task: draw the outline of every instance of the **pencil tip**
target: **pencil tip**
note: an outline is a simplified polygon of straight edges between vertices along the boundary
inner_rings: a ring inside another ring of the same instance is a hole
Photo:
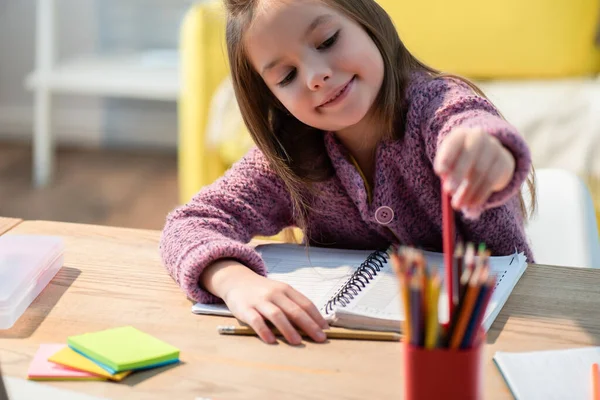
[[[475,249],[474,247],[475,247],[473,243],[472,242],[468,242],[466,248],[466,252],[469,253],[474,253]]]

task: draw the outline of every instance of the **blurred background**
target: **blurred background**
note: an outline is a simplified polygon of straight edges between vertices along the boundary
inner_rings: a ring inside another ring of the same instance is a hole
[[[191,2],[172,0],[55,0],[0,0],[0,215],[32,219],[42,219],[160,229],[167,212],[177,204],[177,98],[179,91],[178,40],[181,21]],[[34,172],[34,146],[40,151],[39,171]],[[46,153],[55,161],[48,164]],[[52,138],[54,146],[45,143]]]
[[[252,145],[239,116],[231,88],[223,45],[223,13],[219,1],[143,0],[0,0],[0,216],[39,219],[154,229],[162,229],[166,213],[220,175]],[[519,129],[531,147],[536,168],[558,168],[573,171],[586,183],[596,207],[600,211],[600,8],[598,0],[545,0],[486,2],[471,0],[441,1],[379,0],[380,4],[390,13],[408,49],[434,68],[466,76],[479,85],[505,116]]]

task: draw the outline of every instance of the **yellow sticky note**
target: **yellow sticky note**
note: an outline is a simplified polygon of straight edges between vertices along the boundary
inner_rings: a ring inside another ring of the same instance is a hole
[[[67,346],[66,346],[48,358],[48,361],[61,365],[107,378],[114,381],[120,381],[131,373],[133,371],[125,371],[113,375],[90,360],[76,352]]]

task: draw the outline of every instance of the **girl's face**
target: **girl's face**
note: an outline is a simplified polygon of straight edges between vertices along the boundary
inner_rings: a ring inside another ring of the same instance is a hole
[[[262,0],[257,7],[254,19],[244,38],[244,43],[250,62],[273,93],[292,115],[304,123],[315,128],[327,131],[339,131],[357,124],[368,114],[379,92],[383,80],[384,68],[382,57],[377,47],[361,26],[338,12],[315,0]]]

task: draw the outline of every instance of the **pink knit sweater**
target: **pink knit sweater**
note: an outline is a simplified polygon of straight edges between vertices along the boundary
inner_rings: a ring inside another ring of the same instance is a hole
[[[372,200],[370,204],[363,180],[341,144],[331,132],[325,135],[326,148],[336,173],[330,180],[316,185],[321,194],[314,199],[308,217],[311,245],[367,249],[382,249],[393,242],[417,246],[434,251],[442,251],[442,227],[440,181],[433,171],[432,163],[439,143],[456,126],[479,126],[499,139],[514,155],[516,162],[514,177],[506,188],[490,197],[480,217],[475,220],[459,215],[456,229],[463,241],[485,242],[494,255],[510,254],[516,250],[525,252],[529,262],[534,260],[523,229],[523,219],[517,195],[530,169],[531,159],[528,147],[515,128],[502,119],[490,102],[476,95],[466,84],[445,78],[430,79],[416,78],[406,92],[409,104],[404,140],[382,142],[378,145]],[[204,268],[220,258],[235,258],[259,274],[267,273],[262,258],[247,244],[255,235],[274,235],[284,228],[294,225],[290,198],[283,181],[273,172],[262,152],[254,148],[217,181],[201,190],[189,203],[178,208],[169,214],[160,243],[160,253],[168,271],[190,299],[206,303],[222,301],[199,286],[199,278]]]

